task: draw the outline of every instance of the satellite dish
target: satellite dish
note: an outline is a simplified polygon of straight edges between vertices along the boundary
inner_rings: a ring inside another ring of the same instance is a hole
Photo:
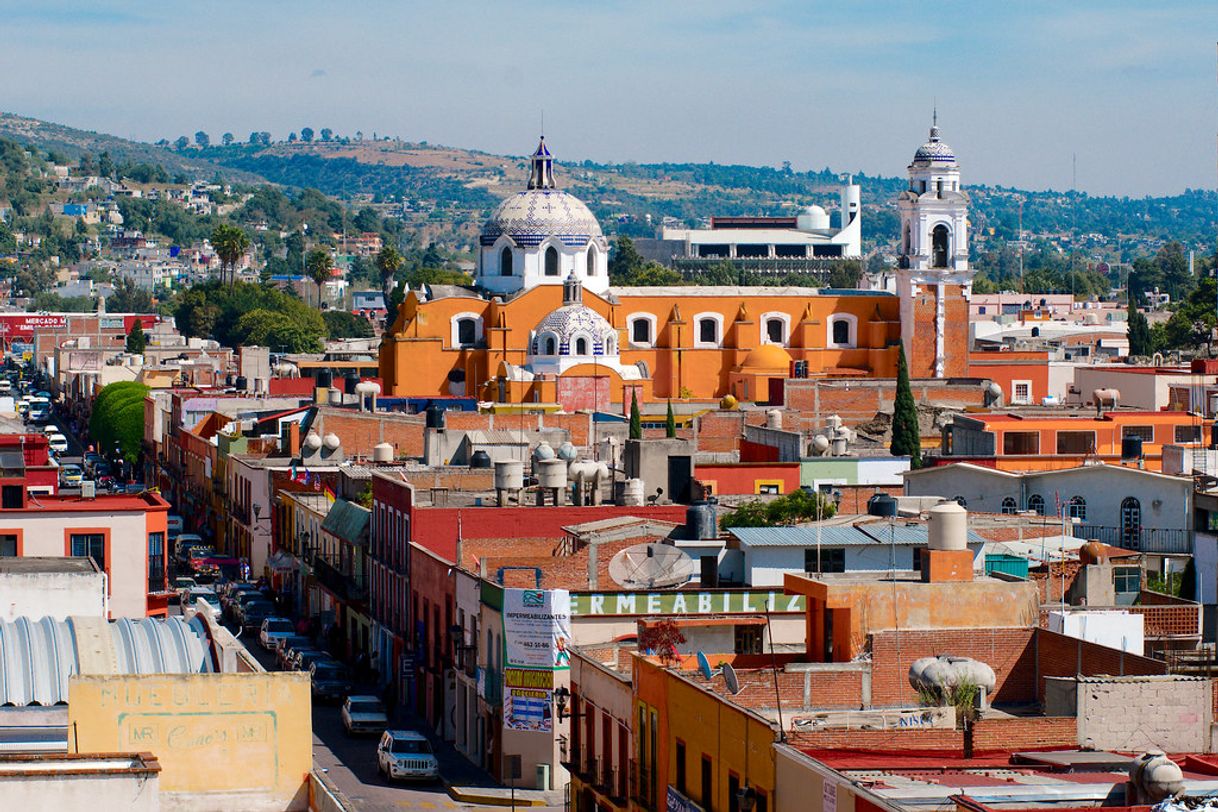
[[[702,651],[698,651],[696,656],[699,670],[704,679],[708,680],[712,679],[713,673],[708,659]]]
[[[689,581],[693,576],[696,566],[694,560],[673,545],[657,543],[645,543],[632,546],[618,552],[609,562],[609,576],[620,586],[626,589],[652,589],[679,586]]]
[[[733,667],[726,662],[722,667],[726,687],[729,693],[734,696],[739,693],[741,689],[739,684],[738,677]]]

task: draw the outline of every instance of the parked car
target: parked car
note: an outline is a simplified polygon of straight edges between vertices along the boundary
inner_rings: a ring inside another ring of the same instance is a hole
[[[387,780],[435,780],[439,778],[438,762],[429,742],[423,735],[415,731],[395,730],[385,730],[377,747],[377,762],[378,770]]]
[[[240,583],[228,589],[222,594],[221,599],[222,606],[227,616],[235,620],[237,610],[240,600],[243,596],[256,597],[260,597],[261,593],[259,589],[251,584]]]
[[[356,695],[347,697],[342,706],[341,717],[346,732],[350,735],[375,733],[385,730],[388,725],[388,717],[385,707],[378,697],[370,695]]]
[[[187,553],[187,565],[193,571],[197,570],[202,561],[215,555],[215,551],[213,546],[209,544],[202,544],[192,546]]]
[[[242,629],[258,629],[264,620],[274,616],[276,610],[274,604],[264,598],[260,598],[246,602],[240,607],[238,617]]]
[[[294,635],[294,624],[286,618],[272,616],[265,619],[260,626],[259,641],[263,648],[269,650],[276,649],[280,640]]]
[[[337,662],[328,652],[315,648],[308,648],[302,647],[293,651],[289,663],[288,670],[307,672],[309,671],[313,663],[321,661],[330,661]]]
[[[311,681],[313,698],[320,700],[337,700],[349,694],[353,687],[350,673],[348,669],[340,663],[327,657],[320,657],[307,666]]]
[[[198,585],[194,578],[190,577],[176,577],[173,582],[173,589],[177,594],[179,602],[185,600],[188,592],[192,589],[196,588]]]
[[[187,591],[184,605],[195,608],[199,601],[203,601],[207,610],[214,619],[219,619],[221,611],[219,597],[212,589],[205,587],[196,587]]]
[[[62,454],[67,452],[69,447],[67,437],[59,432],[48,434],[48,445],[51,450],[57,453]]]
[[[86,472],[92,473],[95,465],[102,461],[101,455],[95,451],[87,451],[83,457],[83,461]]]
[[[83,473],[79,465],[72,464],[60,465],[59,472],[59,488],[79,487],[83,479]]]
[[[202,546],[206,544],[200,535],[194,534],[184,534],[179,535],[175,541],[175,559],[180,565],[185,566],[189,564],[189,553],[191,548],[195,546]]]

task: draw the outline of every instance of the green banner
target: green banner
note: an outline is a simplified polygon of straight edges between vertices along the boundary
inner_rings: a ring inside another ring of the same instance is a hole
[[[639,592],[571,593],[571,613],[573,617],[638,615],[694,615],[784,613],[803,613],[806,606],[802,595],[788,595],[780,591],[755,591],[678,591],[645,593]]]

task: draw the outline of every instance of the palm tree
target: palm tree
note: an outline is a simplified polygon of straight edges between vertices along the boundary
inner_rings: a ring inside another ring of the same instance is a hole
[[[404,259],[397,249],[391,245],[385,245],[374,259],[379,272],[382,286],[383,302],[388,310],[391,289],[394,276],[403,264]]]
[[[322,285],[331,277],[333,265],[330,253],[326,249],[318,247],[310,251],[306,258],[306,275],[317,285],[318,293],[317,302],[319,310],[321,308],[322,294]]]
[[[221,223],[214,228],[211,237],[211,243],[221,261],[221,283],[225,282],[225,272],[227,269],[231,281],[235,280],[235,266],[249,249],[251,242],[247,234],[239,227],[225,223]]]

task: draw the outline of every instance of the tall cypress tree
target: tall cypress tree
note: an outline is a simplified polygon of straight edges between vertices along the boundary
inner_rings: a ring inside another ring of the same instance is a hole
[[[667,405],[666,424],[665,422],[666,437],[671,439],[677,437],[675,418],[670,398]]]
[[[637,398],[637,392],[632,389],[629,425],[629,439],[642,439],[641,415],[639,409]]]
[[[1131,297],[1128,309],[1127,325],[1129,348],[1129,354],[1133,356],[1149,356],[1153,353],[1150,328],[1146,316],[1137,309],[1135,300]]]
[[[897,377],[890,450],[893,455],[910,457],[912,469],[921,467],[920,436],[916,407],[912,392],[907,364],[903,345],[899,345]]]

